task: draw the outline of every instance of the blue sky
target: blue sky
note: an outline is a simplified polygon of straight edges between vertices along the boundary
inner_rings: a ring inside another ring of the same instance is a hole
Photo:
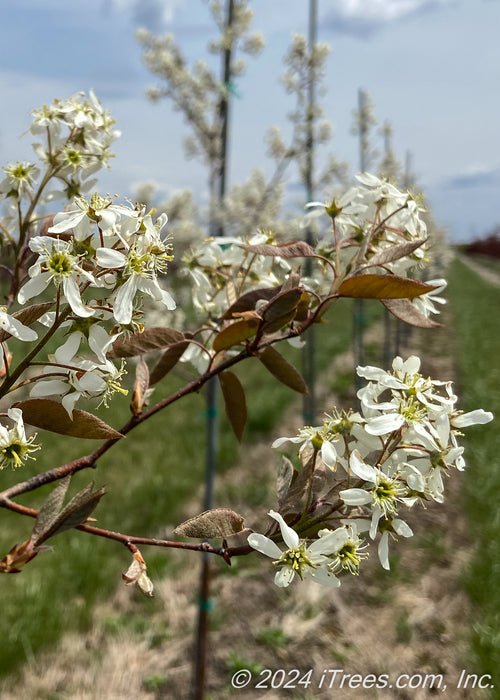
[[[393,146],[400,161],[411,151],[414,171],[438,222],[447,227],[453,240],[460,241],[486,233],[500,222],[500,90],[499,0],[319,0],[319,38],[333,47],[327,66],[327,93],[321,101],[336,130],[330,148],[339,159],[348,161],[354,174],[358,161],[356,139],[350,132],[359,87],[370,91],[380,124],[387,118],[394,126]],[[29,111],[49,101],[93,88],[105,106],[111,110],[122,133],[111,170],[100,179],[100,190],[130,197],[134,184],[152,178],[166,191],[187,187],[203,193],[206,177],[203,168],[183,155],[182,139],[189,132],[167,101],[152,105],[144,96],[144,89],[157,81],[141,64],[141,52],[133,34],[140,25],[158,33],[173,32],[189,61],[206,57],[205,45],[215,32],[202,0],[18,0],[0,3],[0,88],[4,103],[0,120],[0,159],[2,163],[30,157],[30,136],[19,138],[29,125]],[[292,106],[277,80],[292,32],[307,33],[308,0],[251,0],[255,29],[263,30],[267,47],[258,59],[249,58],[246,74],[238,81],[232,116],[230,182],[241,182],[255,166],[271,171],[263,140],[267,127],[278,124],[287,133],[286,111]]]

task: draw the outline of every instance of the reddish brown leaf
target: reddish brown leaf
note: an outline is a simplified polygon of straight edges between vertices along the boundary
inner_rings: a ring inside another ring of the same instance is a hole
[[[237,438],[240,442],[246,424],[247,416],[246,400],[244,390],[237,376],[232,372],[226,370],[218,375],[219,381],[223,395],[226,413]]]
[[[117,340],[113,345],[112,350],[108,353],[109,357],[115,358],[122,357],[131,357],[163,349],[175,343],[181,342],[184,338],[184,334],[174,329],[161,327],[152,327],[140,333],[133,334],[122,340]]]
[[[440,324],[427,317],[422,313],[407,299],[382,299],[381,302],[395,317],[411,325],[424,328],[440,327],[443,324]]]
[[[339,296],[344,297],[371,299],[395,299],[404,298],[411,299],[434,290],[436,287],[420,281],[388,274],[379,275],[375,274],[363,274],[346,278],[342,283],[338,291]]]
[[[273,376],[285,385],[298,392],[304,394],[309,394],[308,389],[304,380],[297,370],[277,351],[273,347],[269,346],[258,354],[258,358]]]
[[[151,373],[150,378],[150,386],[154,385],[170,372],[177,363],[189,344],[188,341],[183,340],[170,346],[163,354]]]
[[[35,427],[56,433],[73,437],[92,439],[115,439],[124,437],[120,433],[95,416],[82,410],[73,410],[73,421],[62,405],[55,401],[48,399],[31,399],[13,404],[22,410],[24,422]]]
[[[257,330],[259,323],[259,321],[255,319],[250,319],[246,320],[238,321],[223,329],[215,338],[213,342],[213,350],[216,352],[227,349],[244,341],[254,336]]]

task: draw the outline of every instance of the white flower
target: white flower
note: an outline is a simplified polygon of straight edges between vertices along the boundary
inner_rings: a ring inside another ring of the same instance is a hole
[[[327,568],[330,561],[328,557],[337,553],[344,545],[350,536],[347,528],[341,527],[315,540],[308,547],[306,541],[301,541],[298,534],[290,527],[286,523],[280,514],[272,510],[267,514],[279,523],[283,540],[288,549],[283,552],[274,541],[261,534],[253,533],[248,537],[248,544],[258,551],[275,560],[274,564],[278,569],[274,581],[277,586],[286,587],[291,583],[297,573],[300,579],[307,578],[326,586],[338,587],[341,581]]]
[[[49,229],[49,233],[62,233],[72,230],[76,240],[83,240],[94,234],[96,225],[103,236],[111,236],[120,233],[121,240],[128,239],[132,233],[136,231],[140,225],[139,214],[137,210],[126,206],[113,204],[110,197],[102,197],[95,193],[91,196],[89,203],[84,197],[75,197],[74,202],[75,208],[56,214],[53,224]]]
[[[423,434],[428,432],[431,418],[444,410],[449,413],[453,410],[456,397],[452,392],[451,382],[447,382],[425,379],[419,372],[421,359],[413,355],[404,362],[400,356],[394,359],[392,373],[379,368],[370,366],[357,368],[357,373],[371,382],[357,392],[367,421],[365,428],[367,433],[379,436],[386,435],[399,429],[406,425]],[[387,390],[391,391],[388,400],[380,401],[379,397]],[[440,394],[440,388],[444,386],[444,392]]]
[[[125,372],[123,365],[118,369],[110,360],[101,357],[103,350],[101,343],[103,339],[102,334],[94,332],[91,342],[101,361],[96,363],[86,359],[79,359],[76,354],[84,336],[79,330],[70,334],[65,343],[56,350],[54,354],[49,356],[51,363],[44,368],[44,372],[48,374],[60,374],[61,379],[53,379],[37,382],[29,394],[33,397],[56,396],[61,396],[61,402],[71,419],[75,406],[79,399],[101,399],[101,404],[107,405],[108,400],[116,391],[126,395],[128,392],[120,386],[122,376]]]
[[[388,519],[397,513],[399,502],[403,502],[408,490],[403,482],[396,477],[387,475],[380,469],[364,463],[356,449],[350,456],[349,464],[351,473],[369,484],[363,488],[355,487],[340,491],[339,495],[347,506],[369,506],[372,511],[372,517],[370,535],[373,540],[377,531],[380,518]]]
[[[446,300],[438,295],[447,287],[447,280],[440,278],[438,279],[434,279],[426,280],[426,284],[428,284],[436,287],[436,289],[421,295],[412,300],[413,305],[428,318],[432,314],[440,314],[439,310],[435,306],[436,303],[441,305],[446,304]]]
[[[125,282],[119,286],[115,294],[113,313],[116,321],[122,325],[129,325],[132,319],[134,299],[138,291],[148,294],[156,301],[160,301],[170,310],[176,309],[176,304],[170,294],[161,288],[158,282],[157,275],[166,271],[168,262],[172,260],[171,245],[168,241],[168,236],[163,241],[160,236],[160,232],[166,222],[166,216],[160,216],[155,226],[149,217],[145,217],[143,222],[145,231],[135,236],[131,245],[127,245],[124,251],[113,248],[97,248],[96,257],[98,265],[105,270],[120,270],[122,278]]]
[[[77,316],[84,317],[92,316],[95,312],[82,303],[79,286],[80,279],[83,278],[92,283],[96,282],[93,276],[79,265],[79,258],[72,253],[72,243],[46,236],[30,239],[30,249],[39,254],[37,262],[29,268],[30,280],[19,290],[18,301],[22,304],[44,291],[48,283],[52,280],[57,287],[62,287],[63,293],[72,310]]]
[[[39,174],[39,170],[34,164],[27,162],[22,162],[18,161],[2,168],[7,175],[0,183],[0,192],[7,194],[10,192],[15,192],[18,198],[32,190],[34,180]]]
[[[308,446],[318,452],[323,462],[332,469],[335,468],[337,460],[337,451],[330,439],[333,437],[339,438],[339,435],[334,436],[328,432],[328,426],[324,425],[319,427],[306,427],[300,429],[297,437],[282,437],[275,440],[272,444],[272,448],[278,448],[288,442],[302,446],[299,449],[300,456]],[[341,453],[343,453],[343,442],[339,445]]]
[[[348,536],[342,547],[333,555],[329,555],[330,562],[328,568],[334,573],[346,571],[354,575],[359,574],[359,567],[361,560],[368,557],[368,552],[363,551],[368,546],[363,544],[364,540],[360,538],[354,523],[347,523],[346,528]],[[331,530],[322,530],[318,533],[320,537],[327,536]]]
[[[30,453],[40,449],[38,445],[34,445],[33,442],[35,435],[29,438],[26,437],[22,415],[22,411],[17,408],[12,408],[7,411],[7,415],[14,423],[14,427],[10,429],[0,424],[0,469],[10,466],[14,468],[23,466],[23,462],[29,458],[34,460]]]

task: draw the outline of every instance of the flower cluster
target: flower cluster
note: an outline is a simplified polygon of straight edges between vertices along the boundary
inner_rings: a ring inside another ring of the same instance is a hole
[[[335,261],[339,275],[346,266],[354,264],[366,267],[372,266],[401,275],[406,273],[409,268],[425,262],[426,250],[427,228],[422,216],[424,209],[418,199],[408,192],[401,191],[385,179],[368,173],[359,173],[356,178],[360,184],[348,189],[343,195],[329,203],[312,202],[307,205],[309,211],[303,224],[307,225],[310,219],[326,213],[331,220],[333,229],[320,238],[317,251]],[[402,257],[387,254],[397,244],[410,244]]]
[[[77,194],[90,190],[97,181],[91,177],[100,169],[107,166],[112,155],[110,148],[112,142],[121,134],[113,128],[114,121],[108,112],[102,107],[94,93],[90,90],[88,98],[82,93],[78,93],[65,100],[56,99],[51,104],[32,111],[33,118],[29,132],[42,140],[32,145],[39,161],[46,169],[41,180],[37,200],[39,204],[59,198],[71,199]],[[15,208],[19,200],[32,197],[42,172],[40,167],[27,161],[19,161],[8,165],[3,168],[5,174],[0,183],[0,191],[6,198],[7,204]],[[7,216],[4,225],[14,233],[18,220]],[[49,181],[57,181],[56,188],[46,192],[41,192]]]
[[[219,318],[230,303],[245,292],[261,287],[274,287],[279,285],[284,274],[290,271],[290,265],[283,259],[252,254],[245,250],[244,245],[256,245],[275,242],[271,233],[258,232],[247,240],[237,237],[209,238],[183,258],[193,286],[192,293],[193,302],[196,308],[209,314],[214,319]]]
[[[19,291],[18,300],[21,305],[43,293],[51,283],[55,286],[58,304],[64,300],[69,304],[64,317],[58,312],[48,313],[40,320],[49,325],[63,321],[69,328],[69,338],[50,358],[42,376],[50,374],[51,379],[38,382],[32,390],[32,396],[60,396],[70,416],[78,398],[100,397],[104,403],[114,391],[122,391],[120,384],[123,367],[118,368],[106,357],[106,353],[120,334],[140,327],[142,295],[148,295],[168,309],[175,309],[173,297],[160,284],[160,278],[166,274],[168,264],[173,258],[170,236],[162,234],[168,218],[164,214],[155,219],[140,206],[114,204],[111,199],[94,194],[88,201],[82,197],[74,198],[74,208],[56,215],[47,235],[30,238],[29,247],[38,257],[28,271],[29,279]],[[83,339],[96,359],[90,360],[76,355]],[[10,319],[11,326],[16,319]]]
[[[297,437],[277,439],[272,446],[278,448],[289,442],[298,445],[304,473],[309,469],[310,495],[303,509],[303,519],[298,521],[305,529],[310,528],[310,513],[315,523],[341,522],[351,531],[348,540],[352,555],[343,560],[324,549],[322,536],[307,546],[300,544],[296,533],[292,536],[281,515],[270,514],[280,522],[283,539],[290,549],[277,557],[277,546],[261,536],[253,534],[247,539],[251,546],[276,559],[275,564],[286,571],[276,578],[277,585],[288,585],[294,572],[308,576],[321,583],[332,584],[321,575],[314,574],[316,568],[326,565],[328,572],[344,570],[356,573],[360,558],[360,533],[367,532],[370,540],[378,540],[378,556],[383,567],[389,569],[389,538],[412,537],[413,532],[402,515],[402,510],[433,500],[440,503],[444,500],[444,479],[453,469],[464,470],[463,448],[457,443],[463,427],[490,422],[493,414],[480,409],[465,414],[457,409],[451,382],[433,380],[420,374],[420,358],[412,356],[405,360],[397,356],[390,372],[374,367],[357,367],[358,374],[369,381],[358,393],[362,410],[358,413],[328,415],[322,426],[301,428]],[[284,510],[296,511],[298,505],[282,499]],[[323,491],[315,492],[314,479],[324,483]],[[325,557],[337,562],[332,566]]]

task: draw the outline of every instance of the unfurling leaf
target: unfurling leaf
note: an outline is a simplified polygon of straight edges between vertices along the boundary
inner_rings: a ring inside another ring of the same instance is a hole
[[[232,318],[242,312],[253,310],[258,302],[262,300],[269,301],[279,293],[281,288],[279,287],[272,287],[253,290],[244,294],[235,301],[225,312],[222,316],[222,319],[227,320]]]
[[[72,420],[61,403],[48,399],[30,399],[12,405],[22,410],[24,422],[35,427],[71,437],[91,439],[118,439],[124,436],[95,416],[82,410],[74,410]]]
[[[58,486],[55,491],[60,487],[62,491],[55,496],[53,491],[42,507],[35,523],[32,534],[33,541],[36,546],[54,536],[70,529],[75,528],[84,523],[97,506],[105,491],[103,487],[93,492],[93,482],[74,496],[64,508],[56,511],[57,505],[61,506],[67,484]]]
[[[407,299],[382,299],[381,302],[395,317],[413,326],[425,328],[441,327],[442,324],[440,324],[427,317],[421,312]]]
[[[437,287],[420,281],[395,275],[387,274],[380,275],[374,274],[362,274],[346,278],[339,287],[338,291],[339,297],[345,297],[369,299],[395,299],[404,298],[411,299],[436,289]]]
[[[274,377],[290,388],[302,394],[309,394],[308,389],[304,380],[297,370],[277,351],[273,347],[269,346],[257,355],[257,356],[262,363]]]
[[[281,293],[274,297],[262,311],[263,327],[263,332],[269,334],[279,330],[293,320],[296,314],[297,307],[301,299],[303,290],[299,288],[294,288]]]
[[[132,585],[137,584],[143,594],[150,598],[153,597],[153,585],[146,573],[147,567],[145,561],[138,549],[133,555],[133,561],[126,573],[122,573],[122,578],[126,585]]]
[[[278,512],[281,512],[285,503],[286,499],[292,480],[295,471],[292,462],[286,457],[282,455],[282,462],[279,469],[277,477],[277,508]]]
[[[226,370],[218,375],[219,381],[223,395],[226,413],[237,438],[240,442],[246,424],[247,416],[246,402],[244,390],[237,376],[232,372]]]
[[[184,334],[174,329],[163,327],[153,327],[143,331],[142,333],[135,333],[122,340],[118,340],[113,344],[112,349],[107,355],[112,358],[122,358],[136,356],[163,349],[175,343],[181,342],[185,338]]]
[[[71,480],[71,475],[68,475],[60,480],[59,484],[51,491],[40,508],[32,532],[32,538],[36,543],[42,537],[44,532],[48,531],[56,520],[63,507],[63,503]]]
[[[311,456],[303,465],[302,470],[298,472],[294,470],[292,474],[287,492],[283,494],[280,501],[281,505],[280,511],[283,516],[298,516],[303,512],[307,501],[307,496],[310,492],[313,477],[315,468],[315,457]]]
[[[148,367],[142,356],[136,366],[136,375],[133,393],[130,406],[132,412],[135,417],[139,416],[142,412],[143,407],[147,400],[150,379]]]
[[[22,567],[34,558],[39,552],[49,550],[51,547],[36,547],[31,537],[21,545],[15,545],[4,558],[0,563],[0,573],[19,573],[22,571]]]
[[[25,326],[29,327],[51,308],[55,302],[47,302],[28,307],[14,313],[12,316]],[[0,342],[4,342],[10,338],[11,334],[0,328]]]
[[[213,342],[213,351],[218,352],[229,348],[253,337],[256,333],[259,323],[258,319],[250,319],[246,320],[238,321],[223,329],[215,338]]]
[[[286,258],[305,257],[319,257],[316,251],[308,243],[301,241],[296,241],[280,245],[267,244],[247,245],[241,246],[246,251],[260,255]]]
[[[182,523],[174,529],[174,533],[183,536],[203,539],[208,538],[226,538],[239,533],[243,530],[243,525],[244,521],[243,517],[230,509],[222,508],[215,509],[206,511]]]
[[[151,373],[150,378],[150,385],[154,385],[170,372],[179,360],[190,343],[184,339],[183,341],[173,344],[165,350],[158,362]]]

